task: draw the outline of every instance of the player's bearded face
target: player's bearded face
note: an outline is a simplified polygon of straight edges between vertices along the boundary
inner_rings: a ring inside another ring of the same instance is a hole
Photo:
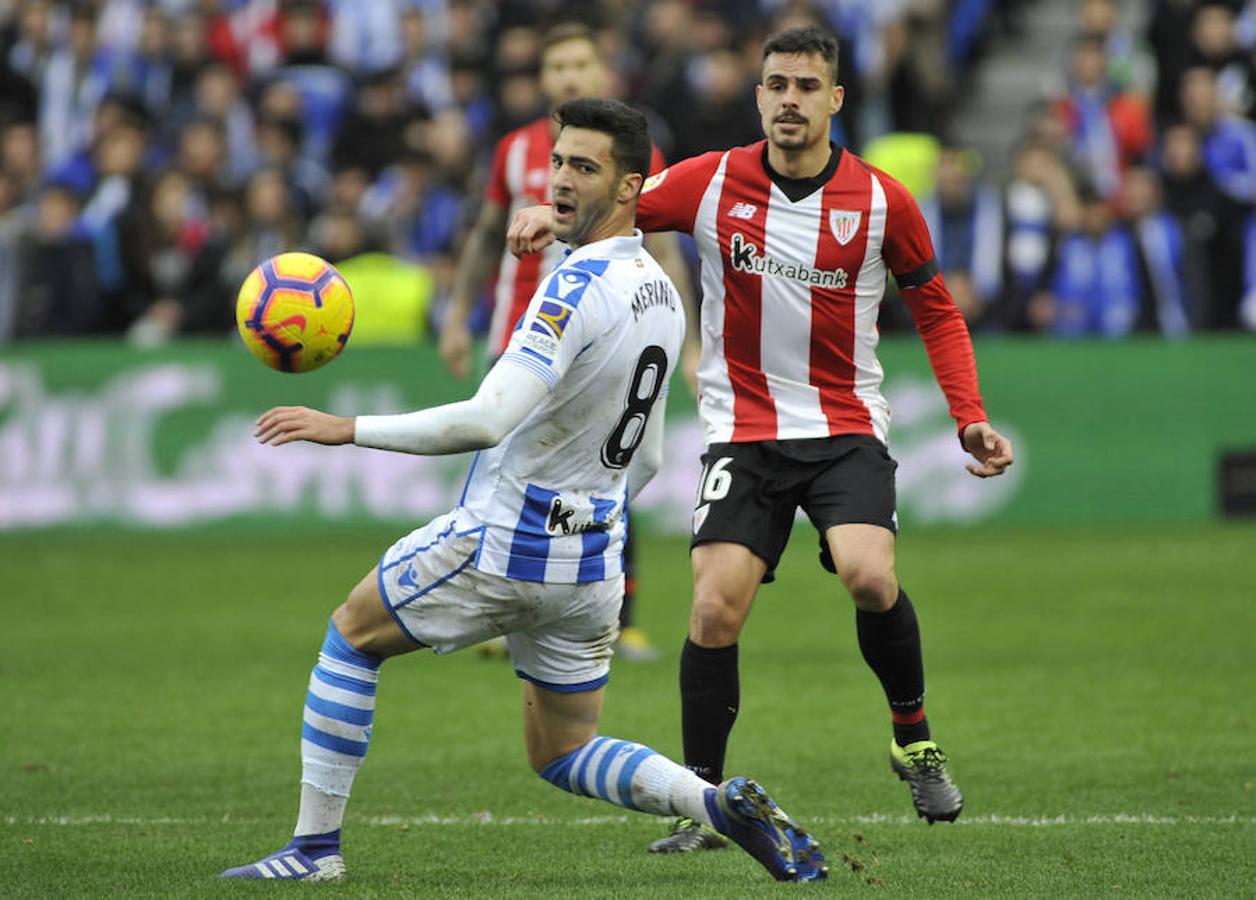
[[[841,109],[844,89],[834,84],[830,67],[821,55],[803,53],[787,54],[773,53],[765,59],[762,83],[756,86],[756,96],[764,133],[775,146],[785,150],[802,150],[828,138],[830,118]]]
[[[557,238],[575,246],[590,242],[591,238],[614,212],[619,188],[619,176],[611,152],[612,137],[603,133],[577,128],[564,128],[556,141],[551,157],[551,188],[554,217],[553,232]]]

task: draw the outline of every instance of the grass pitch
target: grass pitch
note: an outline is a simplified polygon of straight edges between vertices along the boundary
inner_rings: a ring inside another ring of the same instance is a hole
[[[1256,876],[1256,527],[1183,525],[1093,529],[921,531],[901,540],[900,574],[919,611],[925,642],[930,718],[968,801],[959,823],[926,827],[887,766],[888,718],[879,687],[859,657],[849,600],[816,563],[810,530],[800,527],[775,585],[763,589],[742,643],[743,707],[730,749],[729,772],[755,775],[821,839],[833,867],[828,885],[778,886],[737,850],[670,859],[643,853],[665,822],[556,791],[532,775],[523,757],[517,683],[508,666],[461,654],[442,659],[420,654],[384,666],[372,749],[357,783],[344,833],[350,882],[319,887],[318,896],[728,897],[763,891],[911,896],[1252,896]],[[395,536],[394,530],[281,537],[249,530],[168,534],[29,534],[0,539],[0,709],[0,896],[230,897],[295,896],[303,887],[220,883],[217,872],[271,852],[287,840],[295,813],[298,729],[306,681],[332,607]],[[688,613],[688,568],[683,542],[647,539],[642,546],[640,620],[666,651],[659,663],[615,665],[602,730],[680,757],[676,659]]]

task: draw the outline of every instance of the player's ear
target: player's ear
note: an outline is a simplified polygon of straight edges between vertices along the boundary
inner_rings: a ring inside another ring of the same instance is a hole
[[[845,87],[839,84],[834,86],[831,101],[831,115],[837,114],[841,109],[844,103]]]
[[[755,84],[755,92],[756,106],[761,116],[763,112],[763,106],[762,97],[764,88],[762,82]]]
[[[640,173],[632,172],[628,172],[621,176],[617,196],[618,203],[627,203],[633,201],[639,194],[644,180]]]

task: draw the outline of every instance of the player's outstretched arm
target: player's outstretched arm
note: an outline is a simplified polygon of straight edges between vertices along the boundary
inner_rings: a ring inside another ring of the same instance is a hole
[[[980,465],[967,464],[966,469],[973,475],[983,478],[1001,475],[1014,461],[1014,453],[1011,441],[991,427],[987,421],[968,424],[963,431],[962,442],[965,449],[977,460]]]
[[[497,365],[485,378],[475,396],[467,400],[405,414],[379,416],[339,417],[302,407],[277,407],[259,417],[255,435],[260,442],[276,446],[300,440],[329,445],[354,443],[360,446],[425,455],[441,455],[483,449],[496,445],[542,402],[551,389],[543,380],[514,365]]]
[[[506,240],[511,253],[517,257],[540,252],[556,239],[552,231],[553,211],[550,205],[539,205],[520,209],[513,216],[507,231]]]

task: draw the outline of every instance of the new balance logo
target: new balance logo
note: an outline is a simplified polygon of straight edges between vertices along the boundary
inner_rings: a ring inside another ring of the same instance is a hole
[[[734,204],[729,210],[727,215],[731,217],[746,220],[752,219],[755,215],[757,211],[757,206],[752,204],[739,201]]]

